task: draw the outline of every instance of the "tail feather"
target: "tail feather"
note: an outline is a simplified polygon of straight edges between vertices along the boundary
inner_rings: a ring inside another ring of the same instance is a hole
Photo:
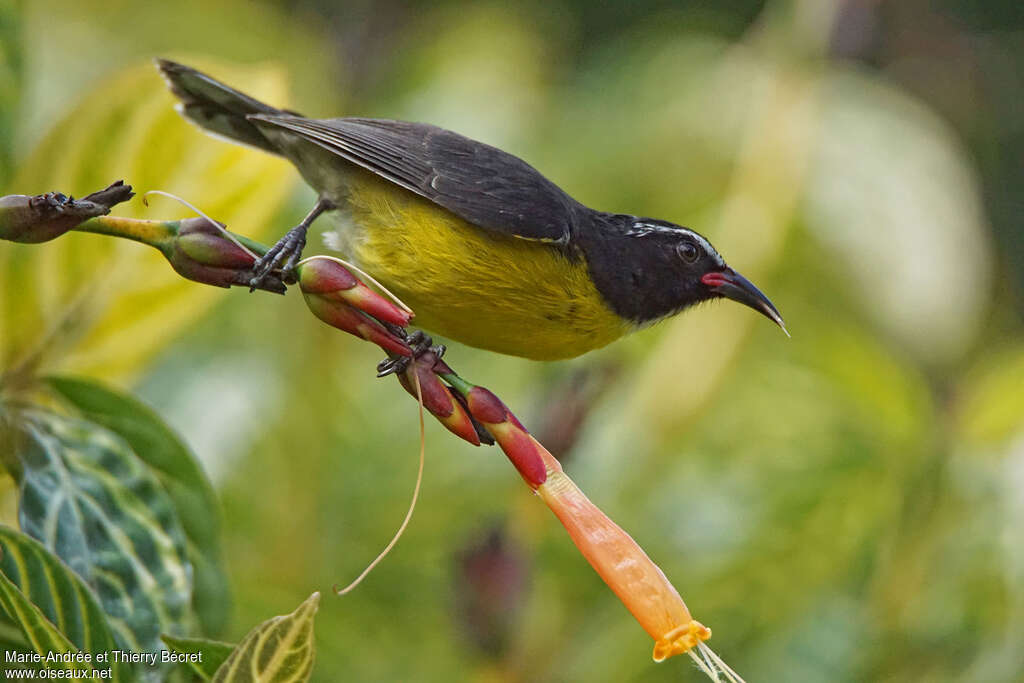
[[[275,108],[252,98],[192,68],[164,59],[156,59],[156,65],[168,84],[173,94],[182,101],[178,108],[185,117],[211,133],[274,153],[280,152],[246,117],[253,114],[265,114],[278,115],[295,113]]]

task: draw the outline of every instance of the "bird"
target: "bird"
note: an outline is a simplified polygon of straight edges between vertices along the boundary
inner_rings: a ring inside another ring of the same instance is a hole
[[[356,117],[316,119],[265,104],[192,68],[162,58],[155,64],[179,102],[176,108],[185,118],[211,134],[286,158],[319,196],[309,214],[279,240],[253,267],[250,285],[259,285],[272,272],[288,280],[301,257],[311,223],[327,211],[339,217],[332,245],[416,311],[415,323],[430,333],[485,350],[537,360],[558,360],[576,357],[705,301],[726,298],[754,309],[786,330],[783,319],[771,301],[752,283],[729,266],[707,238],[692,229],[663,220],[597,210],[581,204],[520,157],[431,124]]]

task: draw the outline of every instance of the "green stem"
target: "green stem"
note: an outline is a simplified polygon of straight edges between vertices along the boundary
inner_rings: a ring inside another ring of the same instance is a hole
[[[100,216],[86,221],[76,227],[76,231],[86,232],[124,238],[160,248],[177,234],[178,221],[163,221],[136,219],[113,216]]]
[[[245,236],[228,231],[227,231],[244,246],[260,256],[264,255],[269,251],[270,247]]]
[[[448,373],[439,373],[439,376],[444,380],[463,397],[467,397],[469,393],[474,387],[475,385],[465,380],[453,372]]]
[[[178,234],[180,220],[165,221],[137,219],[107,215],[90,219],[75,227],[76,231],[85,232],[128,239],[155,247],[161,248]],[[260,256],[267,253],[269,247],[248,237],[224,230],[245,247]]]

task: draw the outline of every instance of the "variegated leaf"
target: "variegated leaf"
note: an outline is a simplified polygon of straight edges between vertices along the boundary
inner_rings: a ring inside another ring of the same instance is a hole
[[[191,617],[192,568],[187,558],[185,537],[171,501],[157,480],[122,438],[95,423],[28,409],[21,414],[18,456],[21,464],[19,518],[23,531],[38,539],[73,569],[96,593],[120,644],[137,652],[161,650],[160,633],[184,634]]]
[[[314,658],[313,621],[319,605],[320,593],[314,593],[291,614],[272,618],[253,629],[237,647],[216,673],[213,679],[214,683],[299,683],[310,679]]]
[[[65,565],[37,541],[6,526],[0,526],[0,602],[11,621],[20,628],[28,645],[27,649],[44,656],[49,652],[59,653],[80,651],[98,654],[117,648],[107,620],[91,590]],[[110,662],[112,680],[126,680],[126,673],[120,663]],[[88,669],[88,665],[54,664],[44,665],[53,668],[69,668]],[[97,668],[106,669],[108,664],[99,664]]]
[[[88,420],[106,427],[126,440],[137,456],[151,468],[171,498],[188,540],[189,557],[194,569],[193,608],[200,621],[203,634],[216,635],[222,632],[227,620],[230,603],[229,587],[221,565],[219,506],[212,487],[192,453],[176,434],[149,407],[134,399],[90,380],[67,377],[50,377],[48,384]]]

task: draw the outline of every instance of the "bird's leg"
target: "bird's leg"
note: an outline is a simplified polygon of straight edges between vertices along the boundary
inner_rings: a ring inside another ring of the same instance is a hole
[[[393,356],[380,362],[377,367],[377,374],[379,378],[392,374],[404,372],[413,361],[429,351],[434,352],[439,360],[444,354],[447,348],[443,345],[433,345],[432,339],[422,331],[417,330],[407,335],[402,328],[388,324],[385,325],[389,330],[403,337],[405,341],[412,351],[412,356]]]
[[[335,204],[321,197],[316,204],[301,222],[289,231],[264,255],[253,265],[252,276],[249,280],[250,292],[262,286],[269,274],[280,268],[282,275],[281,279],[288,284],[295,284],[293,271],[300,258],[306,243],[306,235],[309,227],[316,218],[324,212],[335,208]]]

